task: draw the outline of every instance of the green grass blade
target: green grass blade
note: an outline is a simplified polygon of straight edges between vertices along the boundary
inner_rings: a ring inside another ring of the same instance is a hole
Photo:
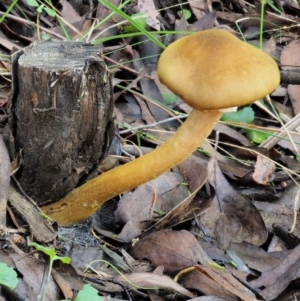
[[[117,7],[116,7],[110,3],[106,0],[97,0],[100,2],[105,6],[119,15],[130,23],[140,31],[152,41],[156,44],[163,49],[165,49],[166,48],[164,44],[163,44],[154,36],[150,33],[137,22],[129,16],[123,12]]]
[[[94,45],[98,45],[105,42],[112,40],[123,38],[127,38],[131,37],[144,35],[144,33],[142,32],[136,32],[132,33],[125,33],[117,35],[115,35],[98,39],[93,42]],[[169,35],[174,34],[179,34],[186,35],[194,33],[195,32],[189,31],[151,31],[147,31],[152,37],[152,33],[155,34]],[[151,39],[149,38],[149,40],[153,40]],[[141,42],[144,43],[145,41]],[[165,46],[164,47],[165,49]]]
[[[0,24],[3,22],[6,17],[16,4],[17,4],[18,0],[14,0],[5,12],[0,19]]]
[[[94,31],[96,29],[107,21],[111,18],[116,14],[113,10],[110,14],[109,14],[94,27]],[[132,0],[127,0],[125,1],[118,6],[118,7],[120,10],[130,2]],[[81,41],[84,40],[85,40],[89,33],[87,33],[82,36]]]

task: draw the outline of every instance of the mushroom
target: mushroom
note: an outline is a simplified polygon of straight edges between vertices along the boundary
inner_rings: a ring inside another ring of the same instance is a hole
[[[71,225],[84,219],[91,215],[107,201],[115,196],[123,193],[151,180],[156,178],[171,168],[177,165],[189,157],[202,143],[212,131],[222,114],[222,109],[232,107],[246,105],[269,94],[278,86],[280,79],[278,67],[274,60],[266,54],[252,46],[241,41],[232,34],[224,30],[216,29],[210,29],[181,38],[168,46],[161,56],[158,63],[158,74],[161,82],[190,105],[193,109],[187,119],[174,135],[163,144],[148,154],[128,163],[104,173],[72,191],[56,203],[42,207],[42,211],[60,225]]]

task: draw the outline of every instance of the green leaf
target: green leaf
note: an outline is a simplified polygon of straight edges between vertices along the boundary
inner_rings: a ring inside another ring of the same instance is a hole
[[[265,139],[269,137],[271,134],[270,132],[266,131],[260,131],[252,129],[246,129],[246,135],[249,140],[254,143],[260,144],[265,141]]]
[[[53,260],[54,261],[55,260],[59,260],[66,264],[70,264],[71,260],[71,258],[69,257],[61,257],[56,255]]]
[[[89,284],[85,284],[83,287],[83,288],[78,294],[74,301],[87,301],[85,300],[94,301],[103,301],[104,299],[102,297],[98,296],[98,293],[96,289],[94,288]]]
[[[300,161],[300,153],[297,153],[296,155],[296,159],[299,163]]]
[[[50,39],[50,35],[48,34],[42,34],[41,38],[43,38],[41,39],[45,41]],[[45,215],[44,214],[44,216],[45,216]]]
[[[169,93],[162,93],[162,95],[164,99],[166,105],[169,106],[173,105],[174,104],[178,101],[178,96],[171,92],[167,92]]]
[[[49,7],[44,7],[44,9],[49,16],[51,17],[55,17],[56,16],[56,12],[52,9]]]
[[[185,20],[187,20],[191,18],[192,14],[190,10],[186,9],[182,9],[180,12],[180,15],[184,17]]]
[[[45,247],[34,242],[30,242],[32,243],[30,245],[34,247],[39,251],[40,251],[49,256],[51,261],[59,260],[66,264],[69,264],[71,262],[71,258],[67,257],[61,257],[56,255],[56,252],[54,248],[51,248]]]
[[[137,13],[131,16],[131,17],[140,27],[144,29],[146,28],[146,24],[147,20],[144,14],[145,13]],[[131,33],[138,32],[140,31],[135,25],[131,24],[127,25],[122,25],[121,27],[124,32]]]
[[[236,112],[228,112],[223,114],[221,118],[222,121],[229,122],[235,122],[252,124],[254,120],[254,112],[252,108],[248,107],[244,107],[244,108]]]
[[[13,289],[17,286],[18,282],[17,274],[13,268],[6,265],[7,264],[1,263],[0,264],[0,284],[11,288]]]
[[[34,7],[39,7],[39,5],[37,1],[35,0],[26,0],[27,5]]]
[[[47,255],[52,259],[56,256],[56,252],[54,248],[51,248],[45,247],[34,242],[30,242],[32,243],[30,245],[36,248],[37,250],[42,252]]]
[[[45,5],[44,4],[40,5],[37,9],[37,13],[41,14],[43,10]]]

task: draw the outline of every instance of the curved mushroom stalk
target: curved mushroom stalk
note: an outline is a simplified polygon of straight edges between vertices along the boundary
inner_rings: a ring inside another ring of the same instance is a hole
[[[43,212],[62,225],[71,225],[86,218],[92,214],[108,200],[115,196],[156,178],[174,166],[185,160],[203,141],[210,133],[222,114],[219,110],[230,107],[245,105],[263,97],[271,92],[278,86],[280,79],[280,74],[276,63],[272,58],[255,48],[241,41],[233,35],[223,30],[210,29],[180,39],[168,46],[159,59],[158,68],[158,74],[162,83],[188,103],[194,109],[183,125],[179,129],[167,142],[145,156],[105,173],[74,190],[61,200],[53,205],[42,207]]]
[[[193,110],[187,119],[174,135],[163,144],[151,152],[135,160],[104,173],[83,185],[75,189],[58,202],[41,208],[44,213],[60,225],[71,225],[83,220],[91,215],[107,201],[112,198],[158,177],[171,168],[177,165],[189,157],[193,151],[197,149],[211,132],[223,113],[219,111],[206,111],[204,112]]]

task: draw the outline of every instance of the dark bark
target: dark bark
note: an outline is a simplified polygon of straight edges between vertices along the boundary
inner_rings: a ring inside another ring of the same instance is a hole
[[[36,43],[12,56],[13,75],[13,88],[11,96],[11,105],[10,128],[15,141],[9,143],[11,154],[21,152],[23,160],[23,164],[17,176],[18,180],[25,191],[39,204],[48,201],[54,202],[73,189],[86,176],[90,173],[106,154],[113,134],[112,112],[113,108],[111,78],[102,59],[99,47],[76,42],[47,41],[49,42]]]
[[[299,85],[300,83],[300,70],[298,69],[294,69],[296,70],[290,69],[292,70],[285,70],[280,72],[281,78],[281,84],[290,84]]]

